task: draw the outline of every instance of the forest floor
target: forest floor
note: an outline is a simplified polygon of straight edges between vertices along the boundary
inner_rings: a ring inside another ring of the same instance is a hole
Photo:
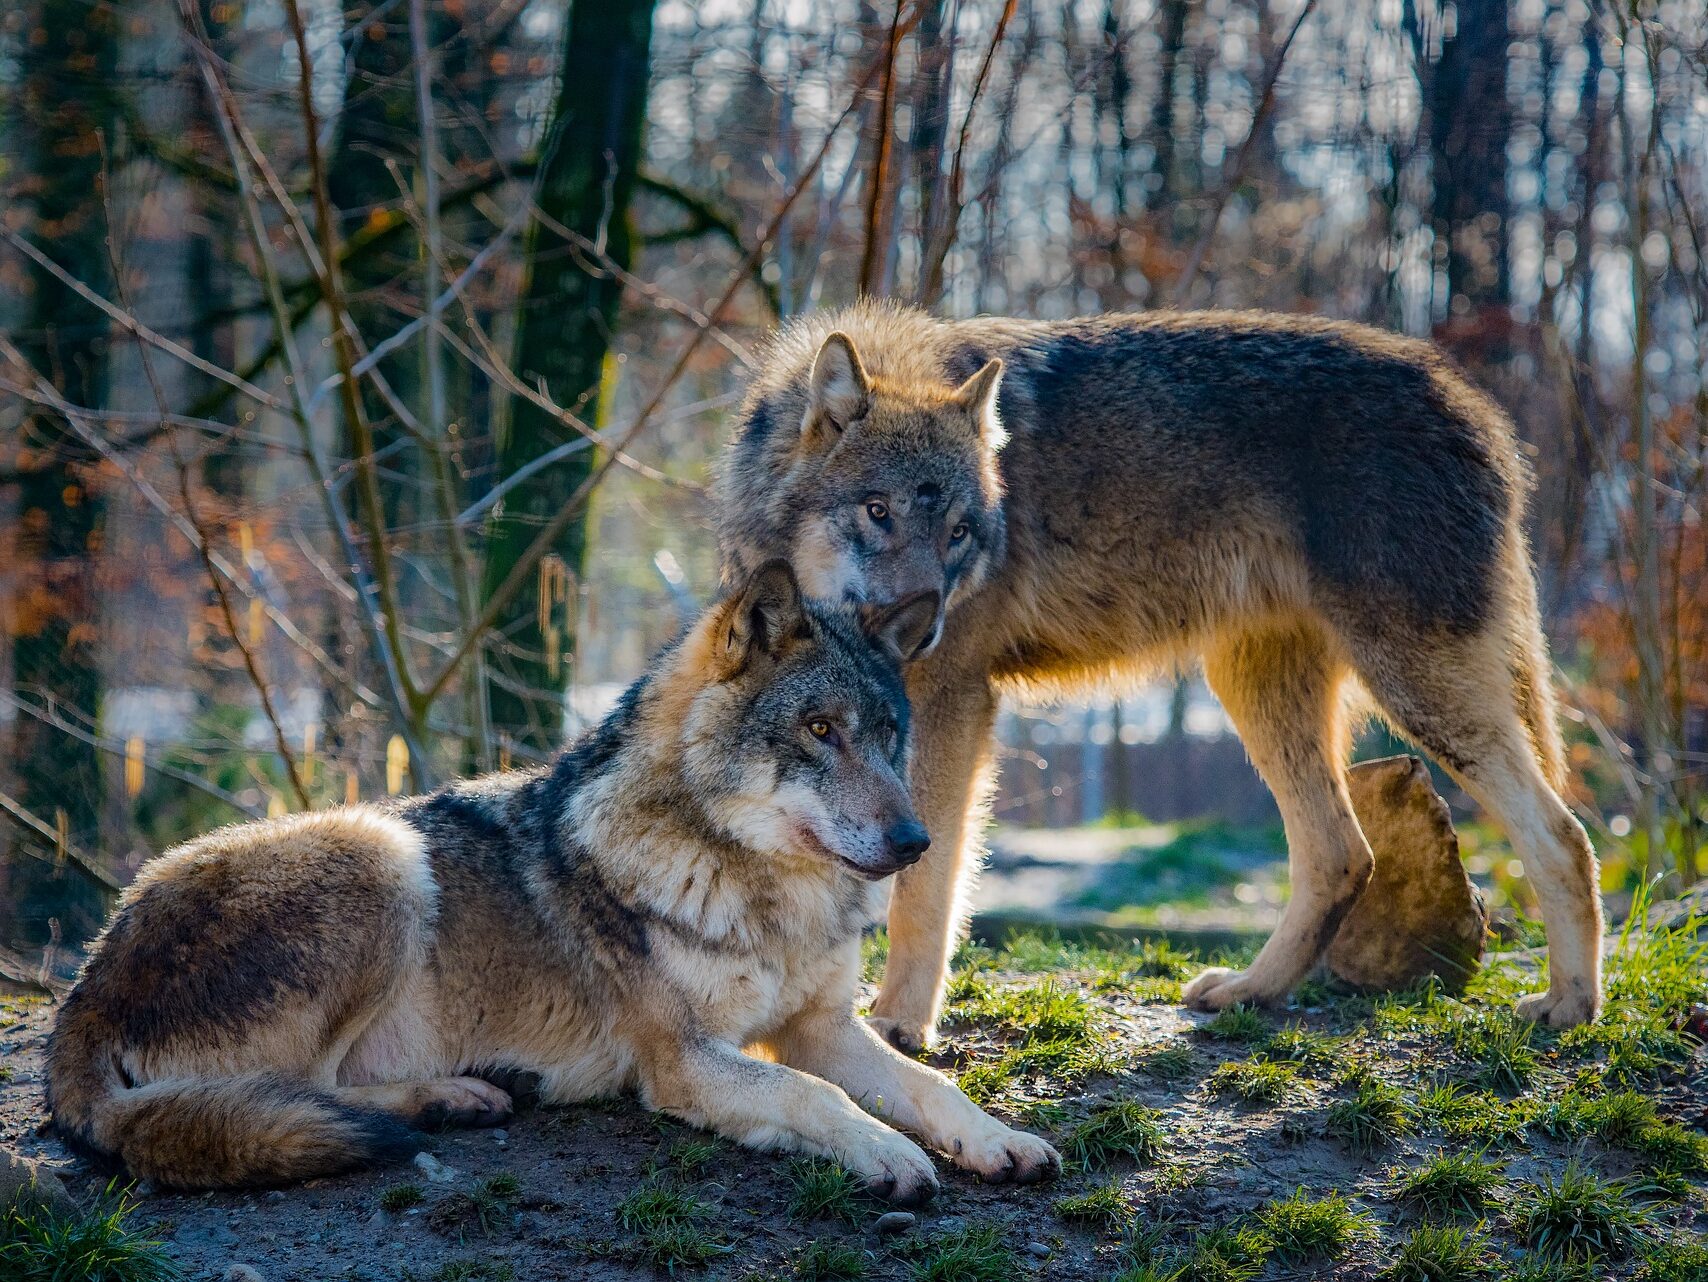
[[[268,1192],[187,1196],[133,1187],[110,1234],[158,1271],[113,1271],[112,1282],[232,1276],[269,1282],[612,1282],[670,1274],[728,1281],[908,1278],[917,1282],[1241,1282],[1252,1279],[1476,1279],[1708,1282],[1708,1034],[1708,957],[1699,921],[1668,930],[1633,932],[1609,945],[1607,1016],[1595,1026],[1557,1034],[1513,1022],[1511,1000],[1538,986],[1534,953],[1498,955],[1460,999],[1427,989],[1371,999],[1308,981],[1285,1011],[1194,1015],[1176,1004],[1180,986],[1200,960],[1154,940],[1095,947],[1035,933],[961,952],[942,1045],[931,1058],[995,1113],[1048,1135],[1068,1160],[1063,1178],[1048,1187],[987,1187],[943,1164],[940,1197],[899,1226],[830,1164],[748,1152],[623,1102],[520,1113],[505,1130],[435,1135],[415,1163]],[[44,999],[0,998],[0,1148],[47,1159],[86,1206],[99,1207],[107,1181],[42,1131],[41,1056],[53,1009]],[[22,1266],[0,1229],[0,1276],[28,1281],[81,1276]],[[869,970],[882,966],[882,937],[869,949]]]

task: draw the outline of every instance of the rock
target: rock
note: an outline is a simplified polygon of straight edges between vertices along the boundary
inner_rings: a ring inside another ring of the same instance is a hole
[[[447,1184],[455,1182],[459,1175],[458,1171],[440,1162],[429,1153],[424,1151],[416,1154],[412,1164],[432,1183]]]
[[[1025,1244],[1023,1248],[1026,1254],[1038,1259],[1048,1258],[1052,1253],[1052,1248],[1047,1244],[1036,1241],[1032,1241]]]
[[[504,1128],[495,1128],[490,1133],[493,1139],[501,1144],[505,1143],[508,1139],[508,1131]]]
[[[221,1282],[266,1282],[266,1278],[250,1266],[240,1263],[232,1263],[221,1276]]]
[[[76,1204],[57,1175],[43,1163],[0,1149],[0,1212],[16,1206],[65,1214],[76,1212]]]
[[[880,1215],[874,1223],[874,1228],[877,1234],[882,1237],[895,1236],[908,1232],[915,1225],[917,1217],[914,1213],[906,1211],[892,1211]]]
[[[1451,991],[1460,991],[1483,957],[1487,912],[1465,871],[1447,805],[1434,791],[1427,768],[1414,756],[1397,756],[1355,764],[1347,774],[1352,806],[1374,855],[1375,869],[1368,886],[1342,922],[1325,956],[1329,971],[1344,982],[1365,990],[1396,990],[1435,975]]]

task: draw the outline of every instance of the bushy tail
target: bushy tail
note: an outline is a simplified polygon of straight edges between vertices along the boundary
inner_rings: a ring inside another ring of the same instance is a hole
[[[170,1188],[206,1188],[289,1183],[410,1155],[417,1147],[411,1128],[387,1113],[343,1104],[329,1093],[273,1073],[253,1073],[224,1078],[175,1078],[131,1086],[123,1078],[112,1046],[81,1048],[67,1044],[63,1022],[49,1061],[49,1102],[57,1125],[77,1144],[121,1160],[133,1175]],[[76,1055],[78,1049],[95,1049],[96,1055]]]
[[[1552,678],[1552,664],[1541,627],[1534,576],[1528,556],[1520,556],[1519,582],[1513,587],[1519,614],[1512,622],[1511,665],[1517,707],[1544,776],[1556,793],[1563,793],[1568,780],[1565,749],[1559,727],[1556,696]]]

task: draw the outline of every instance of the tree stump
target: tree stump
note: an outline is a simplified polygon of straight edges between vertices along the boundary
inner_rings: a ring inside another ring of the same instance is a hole
[[[1488,921],[1485,907],[1465,871],[1447,804],[1434,790],[1428,770],[1417,757],[1403,755],[1359,763],[1347,772],[1352,806],[1375,858],[1373,877],[1340,926],[1325,956],[1331,974],[1359,989],[1388,991],[1405,988],[1434,975],[1450,991],[1459,991],[1481,963]]]

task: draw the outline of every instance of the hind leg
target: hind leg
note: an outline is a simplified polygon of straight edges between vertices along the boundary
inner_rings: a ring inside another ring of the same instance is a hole
[[[1345,783],[1347,740],[1339,694],[1345,670],[1320,627],[1303,622],[1293,626],[1280,625],[1215,643],[1205,654],[1205,675],[1238,730],[1248,754],[1274,796],[1284,821],[1292,893],[1279,925],[1245,972],[1216,968],[1203,972],[1186,987],[1184,1001],[1199,1009],[1220,1009],[1235,1003],[1279,1001],[1313,967],[1372,873],[1373,858],[1352,810]]]
[[[434,1131],[455,1128],[498,1127],[510,1118],[513,1112],[511,1095],[481,1078],[463,1076],[424,1081],[335,1088],[333,1093],[342,1102],[355,1107],[376,1109],[393,1115],[417,1130]]]
[[[1560,1028],[1594,1020],[1601,1004],[1600,953],[1602,926],[1595,855],[1586,833],[1548,781],[1537,752],[1521,719],[1506,647],[1486,637],[1437,647],[1363,645],[1357,659],[1360,674],[1394,726],[1430,753],[1505,829],[1534,886],[1543,913],[1549,947],[1549,989],[1523,998],[1517,1006],[1520,1016]]]

